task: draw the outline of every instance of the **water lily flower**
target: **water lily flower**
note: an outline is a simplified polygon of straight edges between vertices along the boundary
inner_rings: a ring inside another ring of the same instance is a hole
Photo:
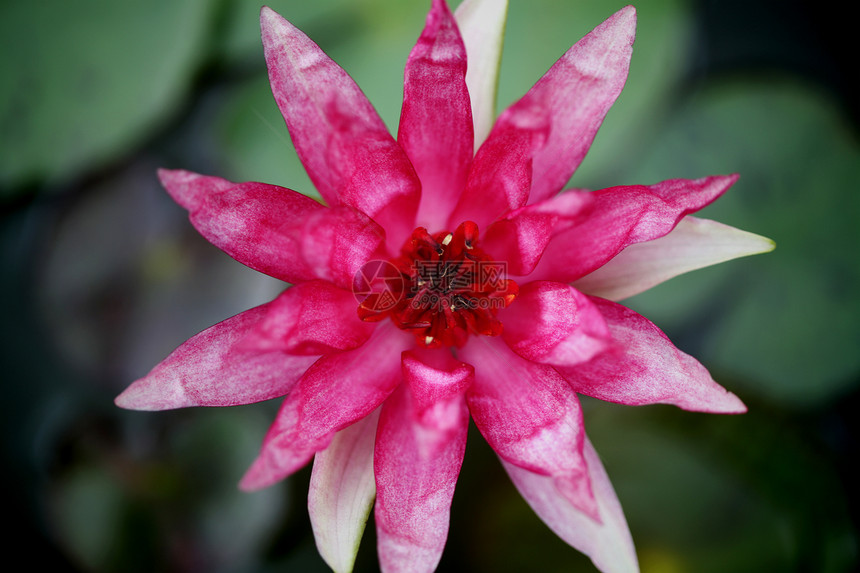
[[[546,524],[604,571],[638,570],[633,543],[612,485],[585,433],[578,393],[628,405],[662,403],[700,412],[737,413],[746,411],[740,400],[717,384],[698,361],[678,350],[652,322],[616,302],[689,270],[773,248],[770,240],[690,215],[715,200],[737,180],[735,174],[593,190],[562,190],[583,159],[601,123],[626,82],[635,29],[635,9],[625,6],[573,46],[525,95],[493,121],[495,87],[506,6],[505,0],[466,0],[453,16],[444,0],[433,0],[423,31],[406,63],[402,112],[396,140],[352,79],[302,32],[267,7],[261,13],[262,37],[272,90],[300,158],[325,204],[291,190],[263,183],[239,183],[179,170],[160,170],[160,180],[203,236],[241,263],[292,285],[273,301],[223,321],[188,340],[115,400],[123,408],[157,410],[194,406],[230,406],[286,397],[257,457],[239,485],[249,491],[275,484],[313,460],[308,507],[318,549],[334,571],[350,571],[369,511],[375,510],[379,560],[383,571],[431,571],[437,566],[447,537],[451,502],[464,453],[470,417],[497,455],[519,491]]]

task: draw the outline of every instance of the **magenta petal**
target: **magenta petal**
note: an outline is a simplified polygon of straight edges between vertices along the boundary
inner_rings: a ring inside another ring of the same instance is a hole
[[[431,410],[440,404],[461,396],[473,381],[474,371],[471,365],[456,361],[448,348],[430,349],[412,349],[404,354],[402,362],[404,379],[410,386],[416,410],[420,415]]]
[[[244,347],[270,350],[281,350],[290,354],[311,355],[320,355],[339,350],[347,350],[362,345],[372,333],[375,325],[360,320],[356,311],[357,301],[352,292],[337,287],[325,281],[315,280],[291,287],[285,291],[272,303],[266,316],[245,340]]]
[[[521,468],[502,460],[503,465],[522,496],[546,525],[564,541],[590,557],[595,566],[604,573],[635,573],[639,571],[635,549],[622,509],[611,483],[591,443],[586,439],[584,447],[584,453],[601,521],[597,522],[578,510],[562,496],[551,479]]]
[[[188,209],[191,222],[206,239],[243,264],[273,277],[290,282],[297,276],[310,276],[304,265],[289,255],[297,249],[297,239],[278,230],[285,224],[301,221],[312,213],[326,209],[322,205],[310,198],[285,188],[257,183],[234,184],[220,178],[205,176],[186,171],[161,169],[158,173],[163,186],[179,204]]]
[[[569,191],[549,200],[521,208],[511,212],[490,225],[482,242],[484,250],[500,260],[507,261],[507,273],[514,276],[525,276],[530,274],[538,263],[553,235],[568,227],[585,211],[592,201],[592,193]]]
[[[332,281],[345,288],[350,288],[355,273],[384,242],[384,231],[365,215],[349,207],[328,208],[308,197],[284,188],[258,183],[234,184],[222,179],[179,170],[160,170],[159,175],[163,185],[176,201],[188,209],[191,222],[206,239],[246,266],[287,282],[295,283],[320,278]]]
[[[385,233],[379,225],[362,213],[350,207],[341,206],[312,213],[299,224],[286,225],[280,230],[296,238],[299,251],[293,255],[298,256],[313,277],[329,281],[344,289],[351,289],[356,274],[366,262],[379,252],[385,238]]]
[[[479,149],[472,164],[465,188],[448,222],[448,227],[453,228],[466,219],[476,222],[480,228],[485,228],[499,217],[526,204],[532,179],[532,160],[534,155],[545,143],[548,136],[549,126],[537,110],[531,110],[532,115],[520,117],[507,121],[504,115],[497,121],[487,140]]]
[[[550,127],[546,143],[533,154],[530,203],[549,198],[563,188],[585,156],[606,114],[620,93],[626,81],[635,33],[636,15],[633,6],[627,6],[616,13],[583,38],[562,56],[525,96],[502,114],[496,124],[518,124],[523,116],[531,119],[537,113]]]
[[[573,365],[587,361],[609,347],[611,339],[606,322],[598,310],[584,294],[567,284],[542,281],[535,281],[522,286],[516,299],[508,308],[502,310],[499,315],[504,325],[503,338],[512,349],[521,356],[531,361],[556,365]]]
[[[619,304],[594,297],[589,297],[605,318],[617,347],[587,363],[569,367],[558,367],[559,371],[577,392],[608,401],[629,405],[639,405],[659,403],[672,404],[687,410],[715,413],[743,413],[747,409],[739,399],[716,383],[705,368],[693,358],[677,349],[655,325],[637,313]]]
[[[158,169],[158,176],[162,185],[176,202],[190,212],[197,212],[206,208],[206,203],[209,197],[234,188],[237,184],[218,177],[200,175],[196,173],[184,170],[176,170]],[[260,203],[271,202],[277,212],[279,202],[292,202],[288,208],[293,208],[308,212],[318,207],[318,203],[310,198],[282,188],[269,189],[271,186],[260,184],[250,184],[260,186],[260,188],[251,190],[251,194],[261,197],[254,202]]]
[[[464,192],[449,223],[465,220],[473,220],[483,227],[508,211],[551,197],[565,185],[587,152],[605,115],[621,91],[626,80],[635,32],[636,15],[634,7],[629,6],[620,10],[577,43],[544,75],[526,95],[500,115],[486,141],[478,151]]]
[[[435,385],[439,380],[406,381],[383,405],[374,455],[377,496],[375,513],[380,564],[382,572],[432,572],[439,562],[447,538],[451,502],[465,449],[469,416],[462,393],[437,403],[432,409],[432,415],[417,405],[410,390],[412,386]],[[420,376],[416,370],[404,367],[408,377]],[[422,375],[430,372],[422,369]]]
[[[650,186],[620,186],[593,192],[593,204],[585,217],[553,237],[530,278],[571,282],[601,267],[629,245],[659,238],[671,232],[683,217],[706,206],[715,200],[737,180],[737,175],[709,177],[695,180],[669,180]]]
[[[582,455],[584,434],[580,404],[575,394],[564,380],[552,367],[527,361],[512,352],[502,340],[486,337],[471,337],[458,356],[475,367],[475,381],[467,393],[468,407],[476,425],[492,448],[506,461],[533,472],[553,477],[554,483],[570,502],[593,517],[599,520],[589,481],[586,463]]]
[[[435,0],[427,18],[426,25],[406,64],[403,103],[397,140],[406,152],[421,181],[422,193],[417,223],[433,230],[442,229],[465,183],[473,153],[473,127],[470,102],[465,80],[466,70],[466,51],[452,15],[443,0]]]
[[[193,406],[229,406],[256,402],[286,395],[318,356],[290,356],[278,351],[254,351],[241,349],[241,341],[268,313],[273,303],[269,303],[244,312],[217,324],[191,338],[174,351],[145,377],[136,381],[116,399],[116,405],[125,408],[139,410],[161,410]]]
[[[315,453],[327,447],[336,432],[369,414],[392,392],[401,379],[401,353],[414,343],[413,337],[388,324],[378,326],[371,338],[363,346],[352,350],[325,355],[311,366],[284,402],[264,441],[261,452],[240,483],[244,490],[255,490],[275,483],[305,465]]]
[[[398,247],[412,229],[420,194],[420,183],[409,161],[363,93],[348,74],[333,61],[307,36],[271,9],[264,7],[261,12],[261,29],[270,82],[275,99],[289,130],[298,155],[315,186],[329,205],[346,204],[362,211],[389,230],[389,240]]]

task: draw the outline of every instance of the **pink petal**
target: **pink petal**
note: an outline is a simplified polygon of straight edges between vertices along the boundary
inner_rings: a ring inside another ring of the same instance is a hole
[[[372,333],[375,325],[360,320],[357,313],[357,301],[352,292],[337,287],[325,281],[315,280],[289,288],[271,303],[268,313],[255,329],[250,333],[243,346],[267,350],[280,350],[290,354],[311,355],[320,355],[339,350],[348,350],[362,345]]]
[[[508,274],[515,276],[525,276],[531,273],[539,261],[552,236],[576,221],[592,202],[592,193],[569,191],[549,200],[524,207],[509,213],[491,225],[482,241],[482,246],[486,252],[491,253],[497,260],[506,261]]]
[[[146,376],[136,381],[115,400],[119,407],[138,410],[161,410],[193,406],[228,406],[258,402],[285,395],[318,357],[314,356],[291,356],[279,351],[250,351],[240,349],[242,340],[268,313],[273,303],[269,303],[244,312],[217,324],[191,338],[175,350]]]
[[[342,288],[351,289],[357,273],[368,260],[379,256],[386,233],[381,227],[362,213],[350,207],[342,206],[323,210],[310,214],[304,221],[293,226],[284,226],[281,231],[296,237],[298,252],[293,256],[298,256],[314,278],[330,281]]]
[[[378,409],[369,415],[335,434],[330,445],[315,455],[308,497],[308,508],[317,548],[325,561],[335,572],[352,571],[362,535],[373,504],[376,492],[373,469],[373,452],[379,414]]]
[[[400,362],[402,352],[413,344],[415,338],[389,324],[378,325],[372,337],[362,346],[353,350],[329,354],[321,358],[308,370],[284,402],[264,441],[261,452],[240,483],[243,490],[256,490],[277,482],[305,465],[315,453],[327,447],[335,433],[367,415],[380,405],[401,380]]]
[[[285,188],[257,183],[234,184],[222,179],[183,171],[160,170],[159,175],[164,186],[176,201],[188,209],[191,222],[206,239],[243,264],[274,277],[292,283],[320,278],[331,281],[350,289],[355,272],[378,250],[384,239],[384,231],[365,215],[349,207],[327,208],[310,198]]]
[[[503,339],[519,355],[531,361],[556,365],[573,365],[587,361],[609,347],[611,340],[606,322],[598,310],[587,297],[569,285],[544,281],[536,281],[521,286],[516,300],[507,308],[500,311],[499,316],[504,326]]]
[[[584,454],[601,520],[597,522],[574,507],[560,494],[552,480],[544,476],[534,473],[502,460],[503,465],[520,493],[544,523],[564,541],[590,557],[595,566],[604,573],[637,573],[639,569],[634,545],[620,504],[609,479],[592,444],[586,439],[584,447]]]
[[[506,212],[524,206],[527,201],[536,202],[549,198],[563,187],[584,157],[606,113],[621,91],[626,80],[635,32],[636,10],[629,6],[620,10],[577,43],[546,73],[525,96],[500,115],[486,141],[477,152],[467,186],[448,225],[464,220],[473,220],[483,227]]]
[[[449,348],[429,349],[414,349],[404,353],[402,361],[403,377],[410,390],[412,407],[416,422],[433,430],[438,440],[445,441],[444,430],[450,429],[456,434],[459,430],[459,412],[464,394],[474,379],[474,367],[454,359]],[[423,441],[422,452],[429,455],[434,446],[433,439]]]
[[[629,405],[639,405],[659,403],[672,404],[687,410],[715,413],[743,413],[747,409],[739,399],[716,383],[705,368],[693,358],[677,349],[654,324],[628,308],[606,300],[589,297],[605,318],[617,347],[613,350],[596,357],[588,363],[557,369],[568,381],[575,391],[604,400]]]
[[[709,177],[695,180],[669,180],[650,186],[621,186],[593,192],[592,209],[578,223],[554,235],[530,278],[570,282],[592,272],[606,263],[629,245],[652,240],[668,234],[683,217],[710,204],[729,188],[737,179],[737,175]]]
[[[487,137],[495,118],[496,96],[506,17],[508,4],[507,0],[464,0],[455,10],[455,17],[466,48],[468,63],[466,81],[470,98],[475,135],[475,152]]]
[[[309,275],[303,265],[288,255],[297,249],[296,238],[279,231],[285,224],[299,222],[311,214],[326,208],[308,197],[287,189],[258,183],[233,184],[221,178],[205,176],[186,171],[161,169],[159,173],[160,182],[176,201],[188,210],[191,222],[205,238],[237,260],[254,269],[287,281],[296,276]]]
[[[420,195],[420,183],[404,152],[394,140],[370,103],[352,79],[302,32],[269,8],[264,7],[261,12],[261,31],[272,91],[289,130],[298,155],[314,184],[329,205],[345,204],[360,210],[381,224],[388,232],[389,245],[399,247],[414,227],[414,218]]]
[[[434,0],[424,31],[412,51],[406,64],[403,103],[397,140],[406,152],[421,181],[422,193],[417,223],[433,230],[442,229],[464,186],[473,154],[473,128],[469,95],[466,88],[466,52],[455,22],[444,0]]]
[[[554,482],[568,500],[581,510],[599,520],[582,452],[584,433],[581,410],[576,395],[552,367],[527,361],[513,353],[502,340],[488,337],[472,337],[459,352],[459,358],[475,366],[475,381],[467,394],[469,410],[479,430],[490,445],[503,459],[522,468],[544,475],[552,476]]]
[[[685,216],[669,234],[654,240],[630,245],[606,264],[575,282],[576,288],[589,294],[616,301],[633,296],[669,279],[684,273],[737,258],[771,251],[775,244],[769,239],[713,221]]]
[[[432,572],[438,564],[447,538],[451,502],[465,449],[469,416],[461,389],[472,378],[471,369],[462,364],[454,365],[452,370],[438,370],[420,361],[413,353],[403,370],[406,381],[384,404],[380,420],[374,457],[374,467],[377,486],[376,519],[380,565],[383,572]],[[432,388],[450,396],[431,405],[421,403],[413,397],[412,387],[423,393]]]
[[[454,210],[448,220],[448,228],[454,228],[464,221],[471,220],[478,224],[479,228],[485,228],[499,217],[526,204],[532,179],[532,162],[534,154],[545,144],[550,127],[538,110],[531,110],[531,115],[521,114],[511,119],[500,117],[486,141],[477,152],[464,189]]]
[[[549,198],[563,188],[585,156],[606,114],[620,93],[626,81],[635,33],[636,11],[631,5],[617,12],[568,50],[525,96],[502,114],[496,124],[518,124],[523,116],[530,117],[539,114],[543,122],[550,126],[546,143],[533,155],[530,203]],[[492,132],[488,141],[495,136]]]
[[[219,177],[199,175],[190,171],[159,169],[158,174],[161,184],[178,204],[190,212],[197,212],[206,208],[206,203],[211,196],[216,195],[234,188],[237,184]],[[281,210],[295,209],[304,212],[309,212],[320,207],[316,201],[308,197],[283,188],[261,184],[245,184],[253,197],[260,196],[259,200],[252,197],[252,201],[262,202],[270,201],[277,213]],[[279,207],[283,203],[288,203],[288,207]]]

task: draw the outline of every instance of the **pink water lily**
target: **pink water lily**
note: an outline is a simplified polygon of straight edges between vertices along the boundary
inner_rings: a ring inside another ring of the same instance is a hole
[[[116,399],[121,407],[144,410],[235,405],[286,397],[258,456],[240,485],[250,491],[280,481],[314,459],[308,505],[318,549],[334,571],[350,571],[368,514],[374,507],[380,565],[383,571],[431,571],[437,566],[447,537],[451,502],[464,453],[470,417],[500,458],[516,487],[546,524],[604,571],[637,571],[636,553],[617,497],[584,429],[578,393],[628,405],[663,403],[701,412],[744,413],[741,400],[718,385],[695,359],[679,351],[653,323],[616,302],[689,270],[773,248],[767,239],[689,215],[714,201],[738,179],[733,175],[614,187],[597,191],[562,190],[586,154],[603,119],[626,82],[635,29],[635,9],[624,7],[573,46],[526,95],[493,120],[492,111],[506,4],[503,0],[466,0],[453,16],[444,0],[433,0],[425,27],[406,64],[402,112],[396,141],[352,79],[305,35],[269,8],[261,11],[262,36],[272,89],[300,158],[325,204],[291,190],[263,183],[238,183],[182,171],[161,170],[161,182],[206,238],[241,263],[292,285],[273,301],[223,321],[191,338]]]

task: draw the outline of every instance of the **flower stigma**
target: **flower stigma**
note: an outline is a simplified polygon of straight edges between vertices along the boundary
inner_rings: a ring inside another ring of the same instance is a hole
[[[422,347],[463,346],[470,333],[492,336],[501,334],[503,327],[496,315],[499,310],[510,305],[517,296],[520,287],[507,277],[506,262],[495,260],[478,245],[478,224],[466,220],[452,233],[447,231],[431,234],[423,227],[416,228],[401,250],[400,256],[386,261],[373,260],[364,265],[355,276],[354,291],[359,300],[358,315],[365,322],[378,322],[389,316],[398,328],[412,332]]]

